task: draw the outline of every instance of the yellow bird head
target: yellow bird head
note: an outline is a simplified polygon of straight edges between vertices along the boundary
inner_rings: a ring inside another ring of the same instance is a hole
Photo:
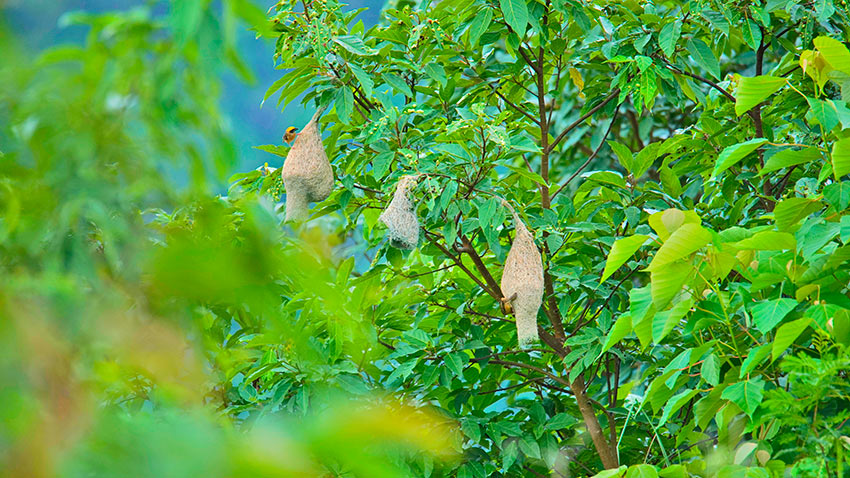
[[[286,130],[283,137],[283,141],[289,144],[291,144],[295,139],[296,138],[298,129],[295,127],[291,126],[286,129]]]

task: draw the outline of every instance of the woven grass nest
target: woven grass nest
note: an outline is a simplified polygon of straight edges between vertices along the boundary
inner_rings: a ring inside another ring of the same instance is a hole
[[[544,289],[544,280],[542,258],[534,242],[532,235],[520,219],[517,213],[505,203],[512,210],[516,233],[505,263],[500,285],[505,298],[510,303],[515,314],[519,346],[526,346],[539,340],[537,325],[537,313],[542,304]]]
[[[391,245],[399,249],[412,250],[418,245],[420,224],[415,212],[415,207],[409,196],[410,190],[415,186],[418,175],[408,175],[400,178],[397,184],[396,190],[390,203],[378,219],[388,227],[388,237]]]
[[[334,181],[333,172],[322,143],[321,137],[318,126],[318,120],[323,110],[321,108],[297,135],[294,143],[287,156],[282,168],[282,177],[286,190],[286,221],[302,221],[308,216],[309,202],[320,202],[328,198],[333,189]]]

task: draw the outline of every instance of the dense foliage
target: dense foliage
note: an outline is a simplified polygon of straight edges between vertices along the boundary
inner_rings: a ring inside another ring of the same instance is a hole
[[[0,465],[16,476],[133,474],[142,465],[149,475],[418,476],[708,476],[798,477],[842,476],[847,461],[850,348],[850,214],[850,137],[850,53],[845,45],[849,12],[842,2],[779,0],[731,3],[717,0],[653,2],[466,0],[388,4],[380,23],[368,29],[337,0],[281,1],[265,15],[244,0],[221,3],[174,1],[164,17],[154,8],[113,15],[71,17],[92,28],[87,46],[53,49],[32,63],[20,57],[0,71],[0,203],[2,347],[0,406]],[[229,35],[239,18],[276,44],[275,62],[285,71],[264,98],[265,107],[301,100],[311,109],[326,108],[320,124],[335,177],[335,191],[302,222],[283,224],[281,164],[290,146],[264,145],[271,167],[233,176],[227,196],[212,196],[233,154],[216,102],[219,69],[242,68]],[[517,227],[512,209],[534,234],[544,265],[544,299],[538,317],[540,342],[522,349],[499,280]],[[403,177],[422,229],[413,250],[400,250],[380,218]]]

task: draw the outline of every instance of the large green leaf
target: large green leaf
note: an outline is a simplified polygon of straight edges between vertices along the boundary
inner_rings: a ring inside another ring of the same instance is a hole
[[[686,257],[702,248],[711,241],[712,237],[710,231],[695,223],[684,224],[675,230],[672,234],[663,244],[654,257],[647,270],[656,271],[673,262]]]
[[[771,361],[775,361],[808,327],[812,320],[809,316],[781,325],[776,333],[772,347]]]
[[[613,326],[609,332],[602,347],[602,353],[604,353],[616,344],[632,331],[632,321],[630,313],[624,313],[617,318]]]
[[[660,427],[664,425],[673,413],[674,413],[691,400],[700,390],[685,390],[670,398],[664,407],[662,416],[657,426]]]
[[[743,378],[764,361],[771,352],[771,344],[762,344],[764,345],[749,349],[747,356],[741,365],[741,368],[739,374],[739,379]]]
[[[788,81],[782,77],[764,76],[757,77],[740,77],[735,95],[735,111],[737,116],[742,115],[763,101],[768,97],[777,91]]]
[[[762,33],[757,23],[752,18],[745,18],[742,25],[742,37],[749,47],[754,50],[758,49],[762,41]]]
[[[409,97],[414,96],[408,84],[402,78],[395,74],[391,73],[384,73],[382,77],[386,83],[390,85],[393,89],[402,94]]]
[[[823,56],[826,61],[835,69],[844,73],[850,75],[850,52],[845,45],[834,39],[825,36],[821,36],[814,39],[813,43],[818,50]]]
[[[651,271],[650,278],[652,299],[653,303],[657,309],[662,309],[668,305],[675,295],[679,293],[693,268],[690,264],[683,261],[669,263],[667,266]]]
[[[376,51],[364,43],[362,39],[354,35],[342,35],[333,37],[333,41],[344,48],[346,50],[356,55],[363,56],[370,55],[374,55]]]
[[[787,250],[796,248],[796,239],[792,234],[784,232],[772,231],[761,231],[751,237],[729,244],[737,249],[748,250]]]
[[[674,53],[676,45],[680,36],[682,23],[678,19],[665,25],[660,31],[658,40],[660,48],[661,48],[665,55],[670,56]]]
[[[632,256],[647,240],[648,236],[639,234],[617,240],[612,246],[607,258],[606,263],[600,282],[604,282],[608,278]]]
[[[760,302],[752,307],[753,320],[758,330],[764,334],[768,333],[781,322],[783,318],[795,308],[799,304],[796,300],[788,298],[783,298]]]
[[[697,64],[708,71],[711,76],[720,81],[720,67],[717,58],[712,50],[701,39],[693,39],[688,42],[687,47],[688,51]]]
[[[471,47],[475,47],[477,46],[482,34],[487,31],[492,21],[493,13],[489,6],[485,6],[481,11],[474,16],[472,22],[470,23],[468,40]]]
[[[507,23],[520,38],[524,36],[528,20],[528,12],[525,0],[500,0],[500,7]]]
[[[811,146],[799,150],[791,149],[786,149],[775,154],[768,158],[764,166],[760,171],[760,175],[762,175],[781,169],[809,162],[821,158],[821,151],[815,147]]]
[[[720,153],[716,161],[711,177],[714,178],[719,174],[735,164],[767,142],[765,138],[755,138],[726,148]]]
[[[653,318],[652,329],[652,334],[653,342],[660,343],[672,330],[688,313],[693,305],[693,301],[690,299],[680,301],[674,305],[671,309],[656,313]]]
[[[620,163],[629,173],[634,174],[634,156],[631,150],[624,144],[612,140],[607,142],[616,155]]]
[[[845,138],[835,142],[832,151],[832,162],[833,172],[836,179],[839,179],[850,172],[850,138]]]
[[[731,401],[740,407],[747,415],[751,416],[762,400],[763,396],[764,382],[759,378],[753,379],[736,383],[729,386],[723,391],[721,398]]]
[[[720,372],[722,365],[716,354],[712,353],[705,358],[700,369],[700,375],[706,383],[716,387],[720,382]]]
[[[804,218],[808,216],[812,213],[822,208],[821,203],[816,200],[798,197],[791,197],[780,202],[775,206],[774,213],[774,217],[777,227],[781,231],[786,231],[792,228]]]
[[[644,464],[639,464],[630,466],[626,474],[626,478],[658,478],[657,470],[654,465]]]

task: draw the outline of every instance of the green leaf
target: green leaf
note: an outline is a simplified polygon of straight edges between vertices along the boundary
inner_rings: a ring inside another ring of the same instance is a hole
[[[796,300],[788,298],[781,298],[772,300],[760,302],[751,308],[754,323],[756,327],[762,334],[766,334],[779,324],[785,316],[793,310],[798,304]]]
[[[534,439],[533,435],[524,434],[520,439],[518,443],[519,445],[519,449],[527,456],[533,458],[539,459],[541,458],[539,445],[537,443]]]
[[[505,20],[514,32],[521,38],[523,37],[525,32],[528,21],[528,12],[525,0],[500,0],[500,7],[504,16]]]
[[[418,358],[413,359],[406,362],[400,363],[396,369],[391,373],[387,379],[387,382],[391,384],[406,380],[412,373],[413,370],[418,362]]]
[[[763,175],[781,169],[809,162],[820,158],[821,154],[818,148],[811,146],[800,150],[786,149],[775,154],[768,158],[764,166],[758,174]]]
[[[653,343],[660,343],[663,339],[685,316],[690,311],[693,301],[689,299],[677,302],[671,309],[657,313],[653,319],[652,332]]]
[[[784,324],[777,330],[772,347],[771,361],[775,361],[805,330],[810,324],[813,319],[805,317],[800,319]]]
[[[616,155],[620,163],[628,173],[634,174],[633,167],[633,154],[629,148],[625,145],[609,139],[608,143]]]
[[[262,145],[258,146],[254,146],[253,149],[255,149],[270,153],[280,157],[286,158],[289,148],[284,146],[276,145]],[[256,172],[259,173],[259,171]]]
[[[845,347],[850,346],[850,313],[845,309],[839,309],[834,315],[831,333],[837,343],[843,344]],[[829,329],[828,324],[827,327]]]
[[[452,371],[455,376],[462,376],[463,371],[463,367],[466,361],[467,356],[460,352],[454,352],[445,355],[445,362],[448,368]]]
[[[632,164],[632,170],[631,172],[636,179],[642,176],[651,166],[657,157],[660,146],[659,141],[646,146],[638,152]]]
[[[724,389],[721,398],[731,401],[737,405],[750,417],[761,402],[763,396],[764,382],[759,378],[749,380],[733,384]]]
[[[832,151],[832,167],[835,179],[837,180],[850,172],[850,138],[845,138],[835,142]]]
[[[288,75],[284,75],[284,76],[274,82],[266,91],[260,106],[262,107],[266,100],[272,95],[279,90],[291,79]]]
[[[351,114],[353,112],[354,104],[354,99],[350,89],[346,87],[341,87],[336,96],[335,103],[335,107],[339,120],[343,123],[349,123]]]
[[[578,423],[578,419],[575,417],[566,413],[558,413],[547,421],[545,425],[546,430],[554,431],[567,429]]]
[[[364,56],[377,54],[375,50],[365,44],[362,39],[354,35],[342,35],[333,37],[333,41],[355,55]]]
[[[549,186],[543,178],[538,174],[530,171],[526,168],[510,165],[506,165],[511,171],[532,181],[533,183],[547,187]]]
[[[683,225],[675,230],[672,234],[664,243],[655,255],[647,270],[656,271],[673,262],[682,259],[699,250],[711,241],[712,237],[711,233],[700,225],[692,223],[683,224]]]
[[[759,104],[786,84],[786,80],[780,77],[766,76],[759,76],[755,77],[739,77],[738,84],[735,94],[735,111],[737,116],[740,116]]]
[[[596,474],[591,478],[608,478],[621,477],[626,472],[627,468],[625,465],[621,465],[619,468],[613,469],[604,470]]]
[[[467,419],[461,421],[461,428],[464,434],[474,443],[479,443],[481,436],[481,431],[480,427],[476,422],[472,420]]]
[[[685,262],[673,262],[664,267],[651,271],[650,277],[652,298],[653,303],[657,309],[663,309],[672,300],[674,296],[680,292],[684,283],[687,279],[692,270],[692,266]]]
[[[687,49],[697,64],[709,72],[715,79],[720,80],[720,67],[717,58],[710,48],[701,40],[696,38],[689,41],[687,45]]]
[[[660,427],[664,425],[673,413],[674,413],[691,400],[699,391],[697,390],[685,390],[675,395],[668,400],[663,410],[662,416],[657,426]]]
[[[828,133],[839,124],[838,112],[834,103],[829,100],[824,100],[808,97],[806,99],[810,107],[806,120],[813,121],[820,125],[824,133]]]
[[[482,34],[487,31],[491,23],[493,15],[492,10],[487,6],[486,6],[475,15],[469,27],[469,45],[473,48],[477,46]]]
[[[711,177],[713,179],[719,174],[735,164],[754,151],[767,142],[765,138],[755,138],[726,148],[719,154],[713,171]]]
[[[608,334],[602,347],[601,354],[607,351],[621,340],[632,331],[632,319],[630,313],[624,313],[618,317]]]
[[[750,18],[746,18],[743,23],[742,28],[742,35],[745,42],[749,46],[754,50],[759,48],[762,40],[762,34],[758,25]]]
[[[633,465],[629,467],[627,472],[625,478],[658,478],[658,474],[655,466],[647,464],[639,464],[637,465]]]
[[[659,34],[659,45],[665,55],[669,57],[674,53],[676,44],[678,42],[681,32],[681,22],[677,20],[664,25]]]
[[[825,60],[835,69],[844,73],[850,75],[850,52],[845,45],[834,39],[824,36],[818,36],[813,42],[815,46],[822,55]]]
[[[831,206],[837,211],[842,212],[850,205],[850,181],[841,181],[826,186],[823,190],[824,197]]]
[[[781,231],[787,231],[797,224],[799,221],[822,208],[821,203],[816,200],[798,197],[791,197],[780,202],[775,206],[774,213],[774,217],[777,227]]]
[[[796,248],[796,240],[792,234],[784,232],[770,231],[762,231],[750,237],[730,244],[732,246],[741,250],[787,250]]]
[[[742,362],[739,374],[739,379],[743,378],[762,362],[770,353],[771,344],[765,344],[757,347],[753,348],[748,351],[746,359]]]
[[[659,471],[660,478],[687,478],[691,475],[689,475],[685,466],[680,464],[676,464],[667,467]]]
[[[390,85],[395,90],[404,95],[409,97],[413,97],[413,94],[408,84],[400,77],[392,73],[384,73],[382,77],[386,83]]]
[[[424,69],[427,75],[435,81],[439,83],[443,86],[445,86],[447,82],[446,74],[445,70],[443,66],[437,63],[429,63]]]
[[[372,163],[372,172],[374,175],[374,177],[379,179],[383,177],[387,172],[392,161],[394,157],[394,152],[385,152],[377,155],[373,158]]]
[[[372,96],[373,91],[374,83],[370,75],[368,75],[362,68],[352,63],[347,64],[351,70],[353,75],[355,76],[362,87],[364,93],[367,97]]]
[[[700,376],[709,384],[716,387],[720,382],[720,374],[721,364],[719,358],[713,353],[704,359],[703,363],[700,370]]]
[[[636,251],[646,242],[648,236],[639,234],[617,240],[612,246],[607,258],[604,270],[599,282],[602,283],[607,279],[618,269],[633,256]]]

